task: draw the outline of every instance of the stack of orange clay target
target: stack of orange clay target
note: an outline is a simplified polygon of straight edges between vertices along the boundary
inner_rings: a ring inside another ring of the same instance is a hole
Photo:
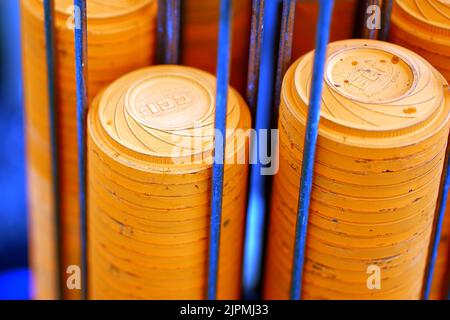
[[[450,81],[450,0],[428,0],[424,1],[412,0],[395,0],[393,9],[391,33],[391,41],[410,49],[426,59],[443,74],[446,79]]]
[[[450,80],[450,1],[446,0],[430,0],[426,1],[396,0],[394,4],[392,19],[391,40],[396,43],[408,48],[424,57],[438,69],[449,82]],[[446,293],[448,285],[447,268],[450,248],[449,244],[450,232],[450,219],[448,209],[446,214],[436,267],[431,294],[431,298],[436,299],[443,298]]]
[[[304,299],[420,299],[421,291],[449,129],[450,98],[446,81],[428,62],[408,50],[388,43],[368,40],[346,40],[329,44],[322,100],[322,107],[311,200],[302,295]],[[289,299],[302,157],[303,156],[307,107],[310,94],[313,53],[309,53],[294,63],[287,73],[283,84],[279,124],[280,169],[274,180],[265,282],[265,298]]]
[[[112,84],[95,99],[88,116],[89,280],[90,299],[201,299],[206,297],[211,189],[211,176],[215,105],[215,78],[208,73],[188,67],[166,65],[145,68],[124,76]],[[239,95],[231,88],[228,101],[226,156],[218,283],[218,299],[239,299],[241,256],[246,199],[247,151],[248,139],[244,133],[252,125],[248,108]]]
[[[31,245],[31,262],[35,287],[35,298],[44,299],[52,299],[57,297],[56,278],[57,277],[54,229],[58,226],[54,226],[51,162],[50,121],[47,88],[46,51],[45,41],[43,0],[21,0],[23,42],[23,64],[24,72],[29,193]],[[88,84],[89,98],[93,97],[105,86],[118,77],[134,69],[148,65],[153,61],[156,17],[156,0],[114,0],[108,1],[92,0],[87,2],[88,30]],[[59,189],[61,197],[61,234],[62,274],[69,265],[80,265],[80,255],[77,153],[76,100],[73,18],[73,0],[55,0],[56,58],[56,74],[57,108],[59,168]],[[79,291],[66,290],[64,298],[79,298]]]
[[[181,44],[181,64],[199,68],[208,72],[215,74],[216,70],[217,48],[217,37],[219,24],[220,6],[220,0],[181,0],[182,7]],[[230,83],[240,92],[244,94],[247,76],[248,52],[251,21],[251,12],[252,0],[240,0],[238,1],[233,1],[233,39],[231,47],[231,76]]]

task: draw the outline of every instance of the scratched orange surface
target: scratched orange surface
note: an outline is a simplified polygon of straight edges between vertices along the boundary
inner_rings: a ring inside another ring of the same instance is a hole
[[[446,81],[428,62],[410,51],[389,43],[367,40],[344,40],[329,44],[321,113],[310,213],[302,294],[304,299],[420,299],[422,285],[449,129],[450,97]],[[306,117],[310,91],[313,56],[312,52],[297,60],[288,71],[283,82],[279,124],[280,169],[274,180],[270,218],[264,288],[264,297],[270,299],[289,299],[294,239]],[[370,278],[372,267],[379,271],[380,288],[374,287],[378,282]]]

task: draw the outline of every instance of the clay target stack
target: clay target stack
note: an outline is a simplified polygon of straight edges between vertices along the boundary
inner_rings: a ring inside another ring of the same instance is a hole
[[[389,43],[367,40],[346,40],[329,44],[325,78],[307,240],[306,259],[302,294],[304,299],[420,299],[421,291],[449,129],[450,97],[446,81],[429,63],[410,51]],[[265,279],[265,297],[271,299],[285,299],[289,298],[300,177],[307,108],[310,93],[313,56],[312,51],[294,63],[287,73],[283,84],[279,126],[280,169],[274,180],[269,232],[267,265]],[[378,271],[379,277],[369,278]],[[377,278],[381,287],[377,289]]]
[[[391,37],[391,41],[401,45],[419,54],[433,64],[444,76],[450,82],[450,1],[442,0],[415,1],[409,0],[395,0],[394,4],[392,20]],[[436,268],[431,295],[431,299],[441,299],[446,295],[448,275],[446,271],[448,266],[450,227],[450,218],[447,211],[437,260]]]
[[[59,272],[55,268],[54,235],[54,221],[51,166],[49,110],[47,91],[46,52],[45,42],[43,0],[21,0],[23,59],[25,94],[27,152],[28,162],[28,183],[29,187],[31,266],[32,264],[35,291],[34,298],[47,299],[57,298],[55,280]],[[94,97],[102,88],[118,77],[134,69],[148,65],[153,62],[156,18],[156,0],[116,0],[112,1],[90,0],[87,2],[88,28],[88,89],[90,98]],[[58,116],[59,189],[61,195],[62,273],[71,265],[80,265],[80,253],[77,152],[76,100],[73,18],[73,0],[55,0],[56,55],[57,75],[56,83]],[[64,298],[79,298],[79,291],[66,290]],[[66,279],[61,279],[64,285]]]
[[[448,81],[450,81],[450,0],[427,0],[423,1],[413,0],[395,0],[394,2],[390,40],[415,52],[426,59],[437,69],[441,72]]]
[[[215,77],[195,68],[167,65],[150,67],[136,71],[117,80],[96,98],[88,116],[89,265],[90,299],[206,299],[211,189],[211,176],[215,103]],[[240,290],[240,274],[247,185],[247,164],[248,140],[243,131],[251,127],[249,111],[243,99],[231,88],[228,101],[225,176],[219,266],[218,299],[238,299]]]

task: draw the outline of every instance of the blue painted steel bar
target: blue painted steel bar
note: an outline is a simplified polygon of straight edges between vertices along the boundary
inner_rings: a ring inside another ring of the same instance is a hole
[[[54,0],[44,0],[44,14],[46,49],[47,76],[50,130],[51,148],[52,189],[53,197],[53,203],[55,248],[54,248],[56,268],[57,271],[55,284],[56,288],[57,298],[62,299],[63,295],[62,284],[62,274],[61,235],[61,210],[59,180],[58,149],[58,113],[56,101],[57,100],[56,91],[56,71],[55,48],[54,4]]]
[[[180,14],[180,0],[168,0],[166,10],[166,41],[165,64],[177,64],[179,59],[179,54]]]
[[[449,168],[450,162],[450,143],[447,147],[446,156],[445,166],[442,174],[441,185],[438,198],[438,203],[437,210],[430,251],[428,259],[427,270],[426,270],[424,287],[423,294],[423,299],[428,300],[429,298],[433,280],[435,267],[438,254],[438,250],[441,238],[442,229],[444,217],[445,215],[447,202],[450,185],[450,172]]]
[[[305,135],[304,148],[304,153],[302,163],[302,169],[296,230],[291,289],[291,299],[296,300],[300,299],[301,295],[305,254],[310,201],[313,179],[313,174],[315,158],[316,146],[320,116],[322,89],[323,91],[323,78],[326,59],[327,46],[329,39],[331,19],[332,15],[334,0],[320,0],[320,5],[316,39],[316,46],[313,71],[308,115]]]
[[[157,63],[162,65],[165,61],[166,43],[166,6],[167,0],[158,0],[157,25]]]
[[[158,0],[158,38],[157,59],[158,63],[171,64],[177,64],[179,60],[180,27],[180,15],[181,5],[180,0]]]
[[[379,34],[378,37],[379,40],[387,41],[387,40],[389,36],[391,22],[392,8],[393,4],[393,0],[385,0],[383,1],[382,12],[382,29]]]
[[[230,70],[231,40],[232,0],[221,0],[220,7],[219,35],[218,46],[217,73],[216,98],[215,127],[215,139],[214,143],[215,147],[213,168],[212,173],[212,189],[211,210],[209,254],[208,269],[208,282],[207,295],[208,299],[213,300],[217,298],[217,284],[220,241],[220,235],[222,208],[223,192],[224,162],[225,151],[227,102]]]
[[[296,0],[282,0],[282,15],[280,35],[279,51],[278,53],[277,72],[275,85],[275,89],[274,104],[275,110],[278,110],[280,101],[280,97],[282,82],[287,69],[291,63],[292,55],[293,34],[294,22],[295,18]],[[279,112],[275,112],[276,116]]]
[[[269,177],[262,174],[265,164],[261,163],[261,158],[257,156],[258,152],[258,144],[261,144],[264,137],[260,137],[260,139],[254,140],[250,147],[250,152],[252,161],[250,166],[248,203],[246,223],[246,234],[244,248],[243,279],[244,297],[250,299],[255,299],[259,298],[259,287],[262,276],[262,271],[264,247],[265,224],[267,207],[268,185]],[[276,60],[279,24],[279,1],[271,1],[265,1],[264,11],[260,69],[258,84],[254,125],[255,131],[267,130],[271,128],[273,112],[273,97],[276,66]]]
[[[88,100],[87,97],[87,82],[86,78],[87,60],[87,29],[86,0],[74,0],[75,12],[75,57],[76,79],[76,102],[77,124],[78,150],[79,189],[80,213],[81,258],[82,284],[82,298],[87,300],[87,235],[86,220],[87,216],[86,195],[86,117]]]
[[[265,0],[252,0],[252,10],[251,31],[250,40],[249,61],[248,66],[247,89],[246,96],[247,94],[247,102],[254,116],[255,113],[257,92],[259,77],[261,54],[261,50],[263,29],[263,18],[264,14]]]

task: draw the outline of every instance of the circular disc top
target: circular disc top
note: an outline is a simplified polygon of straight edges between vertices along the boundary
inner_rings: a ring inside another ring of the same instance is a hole
[[[195,127],[196,122],[201,122],[208,114],[212,105],[212,91],[206,87],[183,76],[177,75],[172,76],[152,78],[139,82],[132,86],[128,91],[125,102],[126,110],[134,119],[142,125],[163,130],[187,129]]]
[[[376,48],[351,48],[344,50],[338,52],[328,59],[328,64],[326,78],[327,83],[340,94],[353,100],[365,103],[373,103],[371,102],[385,103],[402,97],[410,90],[415,83],[416,77],[412,68],[405,59]]]
[[[429,63],[412,52],[395,45],[380,41],[362,40],[346,40],[332,43],[328,45],[328,58],[326,62],[322,100],[320,133],[334,140],[368,147],[371,143],[378,146],[386,145],[387,138],[392,145],[401,145],[410,143],[414,139],[425,139],[428,134],[433,134],[445,125],[449,117],[448,108],[444,94],[445,81]],[[312,51],[298,60],[291,68],[284,85],[284,97],[291,113],[305,124],[307,111],[305,107],[309,104],[314,56]]]
[[[151,157],[151,161],[159,163],[171,163],[175,159],[184,159],[194,155],[205,154],[207,158],[213,148],[215,104],[215,77],[205,72],[192,68],[181,66],[162,65],[149,67],[139,70],[120,78],[113,83],[96,99],[98,107],[92,109],[92,117],[99,119],[94,121],[101,141],[107,141],[112,149],[119,150],[122,155],[128,154],[133,160]],[[246,115],[241,112],[242,104],[235,92],[231,90],[228,98],[227,119],[227,143],[233,142],[229,138],[247,119]]]

